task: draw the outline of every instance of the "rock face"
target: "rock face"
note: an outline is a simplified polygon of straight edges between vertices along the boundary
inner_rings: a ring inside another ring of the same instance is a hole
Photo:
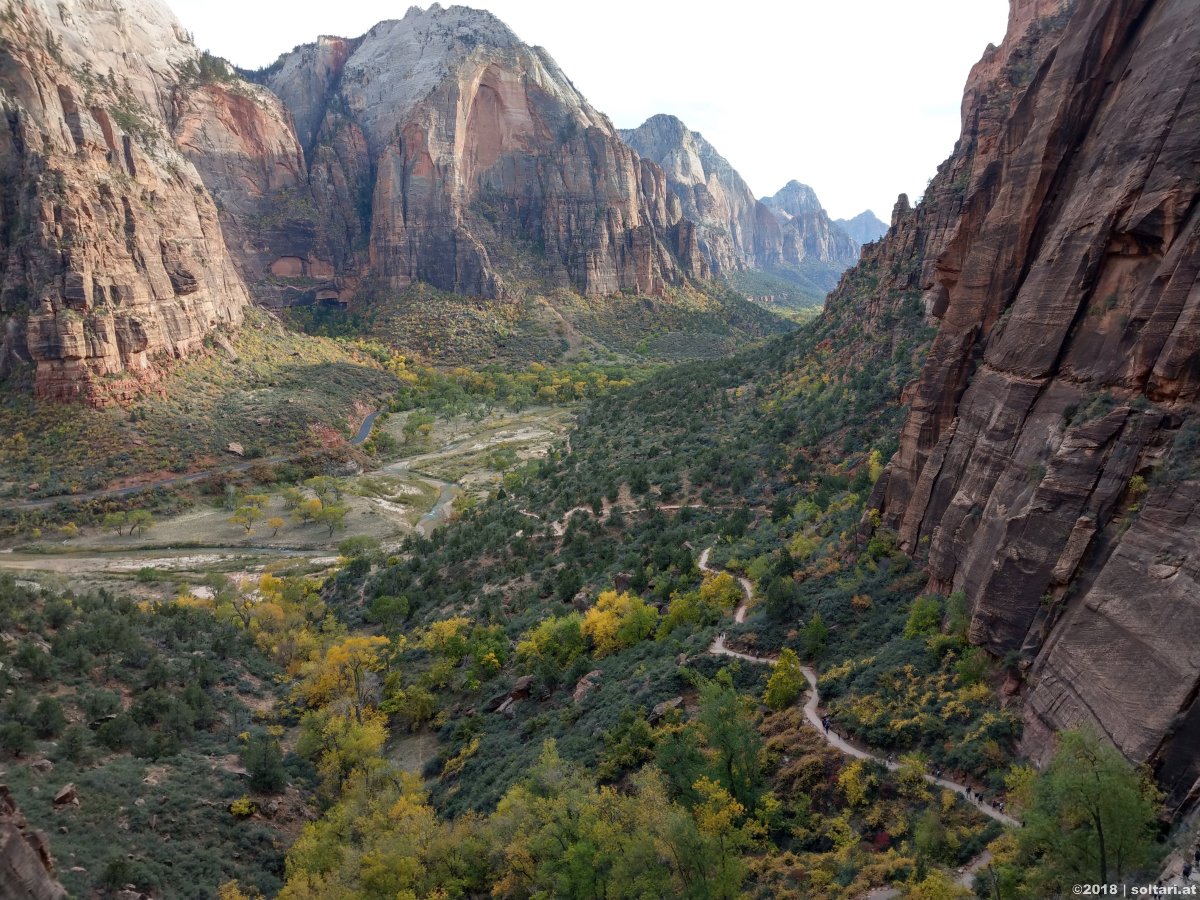
[[[620,131],[621,138],[643,157],[658,163],[665,172],[671,191],[679,200],[683,216],[696,223],[698,244],[711,271],[718,274],[745,268],[769,268],[778,264],[781,258],[781,231],[775,218],[765,206],[757,200],[745,181],[702,135],[689,129],[677,117],[657,114],[637,128]]]
[[[898,451],[877,484],[871,501],[908,551],[927,556],[932,590],[963,590],[972,609],[971,639],[998,656],[1016,660],[1025,677],[1026,749],[1037,759],[1051,752],[1055,730],[1083,723],[1108,736],[1131,760],[1151,762],[1174,803],[1182,802],[1200,787],[1200,656],[1191,638],[1200,624],[1200,523],[1196,410],[1200,379],[1200,172],[1195,137],[1200,126],[1200,23],[1190,0],[1106,0],[1090,3],[1013,0],[1005,43],[989,50],[971,74],[963,103],[963,136],[916,211],[899,205],[889,235],[868,254],[897,262],[888,289],[921,290],[924,312],[939,328],[921,378],[906,394],[911,406]]]
[[[319,241],[315,207],[303,152],[292,128],[291,116],[277,97],[263,87],[230,79],[182,85],[176,94],[174,138],[180,150],[195,167],[220,210],[221,223],[230,254],[256,302],[272,307],[339,296],[328,242]]]
[[[65,900],[67,891],[57,882],[46,836],[42,832],[30,829],[6,786],[0,784],[0,900]]]
[[[832,290],[843,271],[858,260],[859,244],[829,219],[812,189],[793,180],[773,197],[757,201],[746,182],[701,134],[690,130],[675,116],[655,115],[636,129],[620,131],[621,136],[638,154],[659,164],[665,172],[672,193],[678,198],[683,216],[695,224],[696,239],[708,268],[715,276],[746,268],[767,271],[798,282],[816,282],[819,290]]]
[[[878,240],[886,234],[888,227],[885,223],[879,220],[871,210],[866,210],[851,219],[838,219],[833,222],[860,245],[870,243]]]
[[[244,152],[225,125],[212,125],[211,107],[227,98],[202,99],[189,117],[189,136],[215,132],[211,140],[187,140],[209,187],[220,197],[249,182],[259,186],[255,196],[227,209],[226,229],[245,238],[234,248],[251,282],[259,282],[265,267],[288,288],[316,290],[316,299],[347,298],[364,286],[397,290],[419,280],[445,290],[488,298],[503,298],[515,274],[595,295],[628,289],[656,295],[686,275],[706,275],[692,224],[686,221],[661,169],[626,147],[607,118],[590,106],[544,50],[523,45],[507,27],[486,12],[434,4],[428,11],[412,8],[402,20],[384,21],[356,40],[325,38],[294,51],[254,77],[279,99],[295,124],[295,146],[274,125],[281,113],[266,98],[254,115],[274,149],[266,155]],[[205,142],[230,148],[230,165],[208,165]],[[256,227],[265,217],[269,233]]]
[[[154,377],[156,359],[181,356],[197,348],[215,327],[239,325],[248,296],[227,255],[215,207],[195,170],[174,146],[168,130],[181,71],[195,66],[200,54],[166,8],[155,0],[139,0],[135,9],[120,0],[25,0],[11,5],[0,21],[0,103],[7,123],[0,138],[0,375],[21,362],[35,364],[37,396],[54,400],[84,399],[100,404],[128,398]]]
[[[860,245],[834,223],[822,207],[812,188],[793,180],[776,194],[762,201],[774,214],[781,226],[781,261],[784,266],[797,267],[819,263],[836,272],[837,276],[858,260]]]

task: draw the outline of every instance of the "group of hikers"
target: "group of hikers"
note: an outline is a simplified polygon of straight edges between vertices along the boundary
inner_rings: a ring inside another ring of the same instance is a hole
[[[1190,881],[1194,870],[1200,876],[1200,843],[1197,843],[1194,850],[1193,858],[1193,862],[1189,862],[1185,861],[1182,868],[1182,876],[1185,881]]]

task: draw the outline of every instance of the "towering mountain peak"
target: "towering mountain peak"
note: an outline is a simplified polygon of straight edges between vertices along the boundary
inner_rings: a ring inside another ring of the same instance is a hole
[[[870,210],[866,210],[848,220],[844,219],[834,220],[837,225],[859,244],[867,244],[878,240],[888,231],[888,226],[883,222]]]
[[[811,187],[796,180],[791,180],[774,195],[763,199],[764,204],[778,214],[782,221],[807,213],[819,212],[823,209],[815,192]]]
[[[740,191],[744,187],[748,193],[749,188],[727,160],[698,132],[690,130],[678,117],[667,114],[656,114],[636,129],[622,129],[620,133],[624,140],[644,157],[652,159],[663,167],[669,177],[683,183],[696,184],[705,183],[714,177],[723,180]]]
[[[308,276],[319,269],[330,280],[320,288],[343,299],[362,288],[402,289],[417,279],[454,292],[493,298],[506,294],[505,274],[520,253],[524,265],[552,284],[599,295],[625,289],[659,293],[686,273],[702,274],[690,230],[679,231],[679,206],[671,202],[661,170],[647,165],[620,140],[610,121],[587,102],[544,49],[527,46],[491,13],[461,7],[411,8],[403,18],[381,22],[357,39],[328,38],[299,47],[253,78],[266,84],[291,112],[309,171],[307,182],[281,199],[292,221],[274,234],[256,238],[255,214],[235,225],[255,245],[244,255],[244,268]],[[231,185],[224,168],[197,156],[209,184]]]

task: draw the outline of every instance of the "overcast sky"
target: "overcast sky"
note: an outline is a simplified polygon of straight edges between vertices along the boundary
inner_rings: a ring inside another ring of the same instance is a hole
[[[478,0],[465,4],[488,9],[507,23],[524,42],[545,46],[584,95],[619,127],[634,127],[656,112],[672,113],[708,139],[761,195],[773,193],[793,177],[811,185],[833,217],[849,217],[869,207],[886,222],[897,195],[903,190],[915,201],[958,137],[960,104],[965,77],[988,43],[999,43],[1005,31],[1008,0],[727,0],[719,4],[699,0]],[[398,0],[166,0],[200,46],[249,69],[267,65],[282,53],[323,33],[357,37],[381,19],[402,17],[410,3]]]

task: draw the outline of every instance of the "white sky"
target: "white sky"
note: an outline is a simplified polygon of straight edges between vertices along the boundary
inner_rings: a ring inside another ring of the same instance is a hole
[[[831,216],[847,218],[869,207],[886,223],[897,195],[903,190],[915,201],[958,137],[960,105],[966,74],[988,44],[1002,41],[1007,18],[1008,0],[723,0],[601,0],[584,5],[580,0],[468,0],[467,5],[488,9],[508,24],[525,43],[545,46],[581,92],[619,127],[634,127],[656,112],[672,113],[706,137],[743,176],[758,195],[772,194],[793,177],[813,186]],[[381,19],[402,17],[410,2],[393,0],[166,0],[200,46],[249,69],[267,65],[282,53],[321,34],[357,37]]]

